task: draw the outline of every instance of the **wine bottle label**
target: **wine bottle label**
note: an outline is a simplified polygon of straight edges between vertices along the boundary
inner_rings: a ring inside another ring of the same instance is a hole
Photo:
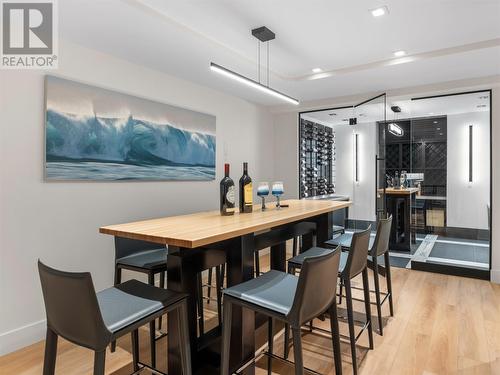
[[[228,190],[226,194],[226,200],[230,203],[234,205],[235,201],[235,187],[233,186],[229,186]]]
[[[253,194],[252,183],[250,182],[244,186],[244,204],[247,205],[252,205],[253,203]]]

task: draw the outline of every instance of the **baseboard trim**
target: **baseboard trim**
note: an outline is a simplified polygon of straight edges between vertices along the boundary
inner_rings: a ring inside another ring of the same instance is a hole
[[[4,355],[15,351],[39,341],[45,337],[46,329],[46,320],[44,319],[6,332],[0,333],[0,355]]]
[[[492,282],[498,284],[500,284],[500,270],[496,270],[492,269],[490,272],[491,283]]]

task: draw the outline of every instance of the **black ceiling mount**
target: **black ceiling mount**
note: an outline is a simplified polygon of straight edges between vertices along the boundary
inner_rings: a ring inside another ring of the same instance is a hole
[[[275,39],[275,33],[271,31],[271,30],[264,26],[260,27],[252,30],[252,35],[262,42],[267,42],[271,40]]]
[[[401,108],[398,106],[391,106],[391,110],[396,113],[400,113],[401,112]]]

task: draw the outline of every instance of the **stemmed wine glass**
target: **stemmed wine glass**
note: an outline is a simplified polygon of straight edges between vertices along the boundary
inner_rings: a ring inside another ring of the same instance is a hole
[[[260,182],[258,186],[257,193],[258,196],[261,197],[262,201],[262,211],[266,210],[265,202],[265,198],[268,194],[269,196],[269,186],[268,182]]]
[[[283,186],[283,182],[277,181],[273,183],[272,188],[272,195],[276,197],[277,201],[276,205],[277,209],[281,209],[280,200],[280,196],[283,194],[284,190]]]

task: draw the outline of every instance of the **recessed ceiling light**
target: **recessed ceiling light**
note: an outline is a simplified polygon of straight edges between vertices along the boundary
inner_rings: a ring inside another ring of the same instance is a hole
[[[387,6],[380,6],[382,7],[375,8],[370,10],[371,13],[373,17],[379,17],[384,15],[388,13],[389,12]]]
[[[440,129],[438,126],[437,131],[441,130],[441,127]]]
[[[438,124],[438,121],[433,121],[434,124]]]
[[[322,72],[322,69],[320,68],[313,68],[312,71],[314,73],[318,73]]]
[[[332,116],[336,116],[338,114],[335,113],[331,113],[328,115]]]
[[[399,51],[395,51],[394,54],[395,57],[402,57],[406,55],[406,51],[402,50],[397,50]]]
[[[443,133],[439,133],[440,136],[443,136]]]

